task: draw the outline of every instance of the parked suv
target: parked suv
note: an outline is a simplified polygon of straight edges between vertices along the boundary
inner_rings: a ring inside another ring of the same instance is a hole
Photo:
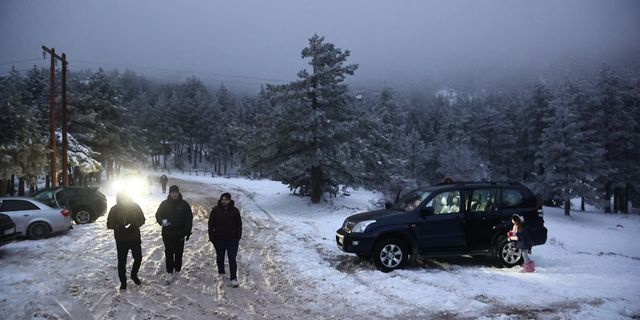
[[[43,189],[34,195],[34,199],[42,202],[52,207],[56,207],[60,208],[65,207],[70,210],[73,220],[78,224],[83,224],[92,222],[106,213],[107,203],[106,196],[95,187],[64,187],[60,186],[55,188]]]
[[[0,214],[0,246],[4,245],[12,241],[16,238],[17,234],[16,230],[16,226],[12,219],[8,215],[4,214]]]
[[[512,227],[511,216],[517,214],[523,217],[532,239],[533,245],[543,245],[547,238],[547,230],[544,226],[542,206],[533,193],[522,184],[510,182],[462,182],[427,187],[413,190],[394,203],[385,205],[385,209],[362,213],[348,217],[337,231],[336,240],[338,247],[345,252],[354,253],[363,258],[371,258],[378,269],[387,272],[403,267],[411,256],[418,254],[425,256],[476,255],[491,255],[499,264],[510,267],[522,263],[521,253],[515,242],[507,239],[506,234]]]

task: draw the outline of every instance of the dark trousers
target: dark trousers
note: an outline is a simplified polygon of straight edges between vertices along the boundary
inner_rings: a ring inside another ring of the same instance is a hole
[[[239,239],[234,239],[232,240],[215,240],[213,244],[216,252],[216,259],[218,271],[219,274],[225,274],[225,269],[224,265],[225,251],[227,254],[229,264],[230,274],[230,279],[232,280],[237,279],[237,265],[236,258],[238,250],[239,244]]]
[[[166,193],[166,183],[163,183],[162,186],[162,193]]]
[[[182,263],[182,259],[184,248],[184,236],[180,236],[174,235],[167,233],[163,233],[162,238],[164,243],[165,249],[166,269],[168,273],[179,272],[181,269]]]
[[[126,264],[128,255],[128,251],[131,250],[132,254],[134,260],[131,272],[131,278],[136,277],[141,265],[142,256],[141,245],[141,240],[135,240],[133,241],[116,241],[118,264],[117,266],[119,278],[121,283],[125,284],[127,280],[126,273]]]

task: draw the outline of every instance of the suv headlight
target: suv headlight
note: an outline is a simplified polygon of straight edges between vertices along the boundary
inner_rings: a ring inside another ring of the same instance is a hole
[[[368,225],[369,225],[373,223],[377,221],[375,220],[366,220],[364,221],[363,221],[356,223],[351,232],[360,233],[364,232]]]

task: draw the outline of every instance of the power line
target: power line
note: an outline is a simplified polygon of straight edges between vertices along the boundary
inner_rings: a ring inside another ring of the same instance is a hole
[[[235,78],[248,80],[265,81],[288,83],[292,80],[286,80],[251,76],[237,75],[212,72],[196,71],[192,70],[176,69],[156,67],[152,67],[136,65],[129,65],[109,63],[105,63],[93,61],[81,60],[76,60],[77,62],[81,62],[87,64],[112,66],[126,68],[149,69],[162,71],[167,72],[175,72],[191,74],[196,74],[211,75],[220,77]]]
[[[0,62],[0,66],[3,66],[13,64],[29,62],[38,60],[42,60],[42,58],[31,58],[33,59],[16,60],[12,61]]]

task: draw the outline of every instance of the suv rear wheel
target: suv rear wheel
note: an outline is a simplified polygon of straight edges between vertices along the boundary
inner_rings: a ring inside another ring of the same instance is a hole
[[[372,255],[374,263],[378,269],[384,272],[389,272],[402,267],[405,265],[408,259],[408,249],[402,240],[395,238],[385,238],[376,243],[373,250]]]
[[[76,210],[73,216],[74,221],[78,224],[84,224],[92,222],[92,213],[89,209],[85,207],[81,207]]]
[[[494,248],[494,254],[498,264],[502,266],[512,267],[521,263],[522,257],[521,251],[517,247],[517,241],[509,241],[505,236],[501,236],[496,240],[496,244]]]

